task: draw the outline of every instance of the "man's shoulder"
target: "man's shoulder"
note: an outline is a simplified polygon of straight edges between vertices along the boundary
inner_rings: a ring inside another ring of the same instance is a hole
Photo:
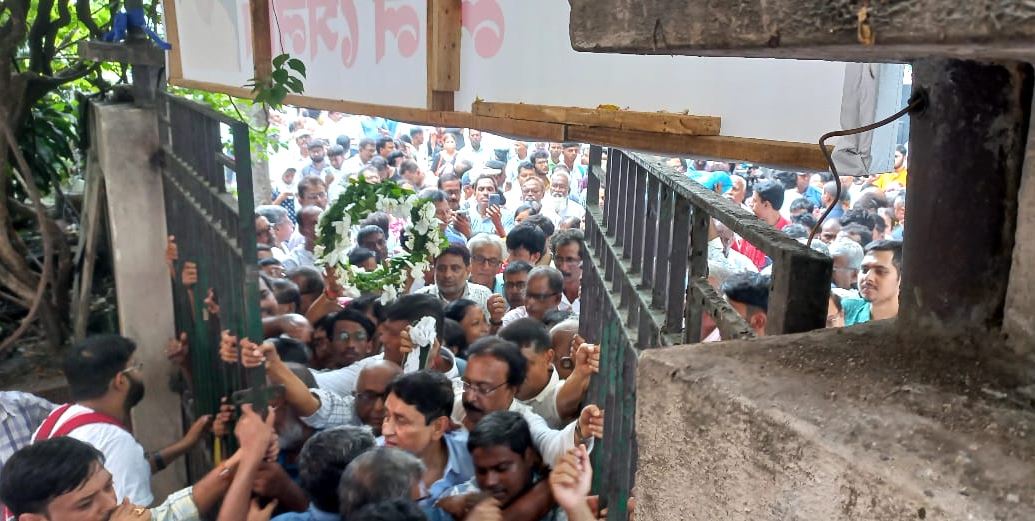
[[[492,294],[492,290],[487,287],[477,283],[469,282],[468,284],[471,296],[475,296],[484,297],[487,299]]]
[[[426,286],[415,291],[412,293],[419,294],[437,294],[437,286],[433,284],[432,285]]]

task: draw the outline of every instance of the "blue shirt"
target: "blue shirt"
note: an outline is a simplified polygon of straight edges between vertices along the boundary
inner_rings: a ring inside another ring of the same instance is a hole
[[[477,208],[477,204],[473,204],[467,211],[471,227],[472,236],[481,233],[487,233],[491,235],[497,235],[495,225],[491,219],[487,216],[483,218]],[[509,232],[514,225],[514,213],[504,209],[502,211],[501,222],[505,232]]]
[[[867,301],[861,298],[846,298],[842,300],[842,307],[844,314],[845,322],[845,326],[847,326],[869,322],[871,319],[871,304]]]
[[[822,194],[815,186],[809,185],[806,190],[802,195],[805,198],[812,202],[815,207],[822,207]]]
[[[473,461],[467,447],[468,431],[453,431],[445,434],[443,441],[446,446],[448,457],[442,477],[427,489],[427,497],[418,504],[428,517],[429,521],[450,520],[452,517],[434,505],[438,500],[446,496],[446,492],[456,486],[471,480],[474,475]]]
[[[288,512],[275,516],[271,521],[341,521],[341,516],[337,513],[332,513],[323,511],[317,508],[310,502],[308,510],[304,512]]]

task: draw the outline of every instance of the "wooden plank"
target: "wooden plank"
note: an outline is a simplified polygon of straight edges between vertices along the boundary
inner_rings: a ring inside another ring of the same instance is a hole
[[[461,30],[461,0],[428,0],[428,44],[429,48],[428,59],[428,83],[432,91],[458,91],[460,86],[460,52]]]
[[[252,30],[251,28],[254,63],[254,77],[260,79],[268,78],[272,72],[272,49],[270,15],[270,4],[268,0],[250,0],[250,11]]]
[[[476,100],[472,106],[472,113],[486,116],[558,123],[581,126],[602,127],[681,135],[719,135],[721,121],[720,117],[679,114],[662,112],[641,112],[637,111],[537,105],[518,103],[501,103]]]
[[[599,127],[569,126],[565,130],[570,141],[586,142],[670,155],[686,155],[704,159],[744,161],[780,168],[805,171],[827,171],[828,166],[818,145],[814,144],[725,136],[685,136]]]
[[[175,0],[163,0],[163,24],[166,29],[166,39],[172,48],[167,52],[167,75],[168,81],[183,78],[182,67],[182,59],[180,54],[180,50],[178,30],[178,24],[176,13]]]
[[[1035,34],[1035,8],[1027,1],[896,0],[892,1],[770,0],[763,2],[754,0],[571,0],[569,35],[573,50],[602,53],[756,57],[890,62],[942,56],[979,60],[1000,59],[1031,61],[1035,54],[1031,41]]]

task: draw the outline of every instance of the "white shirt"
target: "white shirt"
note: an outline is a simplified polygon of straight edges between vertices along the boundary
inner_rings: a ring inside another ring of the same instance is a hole
[[[578,421],[572,422],[560,430],[554,430],[547,423],[543,417],[533,411],[531,407],[521,403],[515,399],[507,410],[520,413],[529,425],[529,430],[534,444],[545,462],[550,466],[569,450],[575,448],[574,433]],[[463,392],[461,382],[457,380],[454,384],[454,393],[455,397],[452,418],[455,423],[461,424],[466,416],[462,403]],[[591,440],[587,446],[591,450],[593,445]]]
[[[485,314],[487,321],[490,316],[487,307],[487,300],[492,295],[492,291],[486,287],[472,282],[468,282],[461,298],[470,300],[479,305]],[[438,297],[445,302],[445,299],[441,297],[437,283],[414,291],[415,294],[430,294]]]
[[[573,302],[568,300],[568,298],[562,290],[562,298],[560,303],[558,309],[562,311],[571,311],[577,318],[580,314],[580,306],[581,296],[577,297]]]
[[[556,370],[551,370],[551,377],[545,388],[536,396],[528,400],[516,400],[529,407],[537,414],[542,417],[551,428],[558,429],[564,426],[559,414],[557,404],[557,399],[559,392],[564,387],[564,381],[560,379]]]
[[[505,313],[502,319],[502,326],[504,327],[514,321],[519,319],[529,317],[525,306],[519,306]]]
[[[484,143],[480,149],[476,151],[469,145],[458,151],[457,154],[456,161],[465,160],[469,161],[473,165],[472,172],[480,169],[484,167],[485,163],[491,159],[491,151],[484,146]]]
[[[319,371],[310,369],[317,383],[319,389],[330,391],[341,396],[351,396],[355,389],[359,374],[365,368],[370,365],[384,360],[384,354],[380,353],[357,361],[345,367],[333,370]],[[451,369],[443,374],[452,380],[458,380],[460,376],[455,362]]]
[[[283,268],[286,270],[291,270],[300,267],[315,267],[315,255],[306,249],[304,244],[293,249],[288,257],[282,261]]]
[[[117,426],[103,423],[85,425],[70,432],[69,437],[88,443],[96,448],[104,454],[104,467],[111,473],[118,502],[121,503],[124,498],[129,498],[130,502],[140,506],[150,505],[153,501],[150,483],[151,469],[143,448],[129,432]],[[55,430],[74,417],[96,411],[80,405],[74,404],[64,413],[54,426]],[[33,441],[39,433],[38,428],[33,437]]]

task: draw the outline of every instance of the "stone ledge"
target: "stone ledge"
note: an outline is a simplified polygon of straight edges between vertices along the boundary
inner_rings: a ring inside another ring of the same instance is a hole
[[[875,324],[861,327],[709,345],[685,346],[646,351],[639,362],[636,427],[640,458],[636,480],[637,516],[640,520],[711,519],[881,520],[888,519],[1035,520],[1035,409],[1031,400],[1015,390],[1022,383],[991,369],[992,365],[957,353],[989,348],[999,340],[898,336],[892,324]]]

